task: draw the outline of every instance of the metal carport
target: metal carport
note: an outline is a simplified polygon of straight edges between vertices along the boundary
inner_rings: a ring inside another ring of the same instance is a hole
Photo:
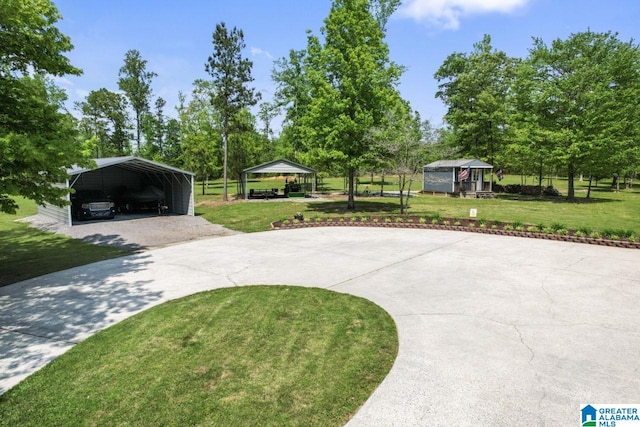
[[[305,186],[306,184],[306,178],[311,175],[311,185],[312,193],[315,193],[316,187],[315,178],[316,170],[285,159],[279,159],[249,168],[243,170],[243,183],[242,181],[244,198],[248,199],[247,184],[247,178],[249,174],[299,174],[305,176]]]
[[[164,194],[164,203],[170,213],[194,216],[194,173],[145,159],[133,156],[124,157],[101,158],[95,159],[96,167],[89,169],[74,167],[68,170],[69,179],[61,185],[78,190],[91,189],[98,189],[109,195],[116,195],[119,188],[140,189],[148,185],[152,185],[162,190]],[[50,204],[38,207],[38,213],[61,222],[65,222],[72,226],[71,206],[58,207]],[[70,201],[69,194],[65,200]]]

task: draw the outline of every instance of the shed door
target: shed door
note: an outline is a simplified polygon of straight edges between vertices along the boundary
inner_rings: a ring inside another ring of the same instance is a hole
[[[479,169],[476,183],[476,191],[483,191],[484,171],[485,170]]]

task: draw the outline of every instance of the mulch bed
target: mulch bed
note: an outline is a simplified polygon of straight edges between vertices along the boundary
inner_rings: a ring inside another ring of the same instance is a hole
[[[559,234],[534,231],[526,231],[532,225],[524,225],[524,230],[515,230],[511,224],[488,221],[481,225],[480,221],[468,219],[441,218],[436,222],[416,216],[375,216],[363,218],[357,216],[353,217],[341,217],[294,219],[271,222],[271,229],[290,229],[314,227],[372,227],[395,228],[428,229],[472,232],[506,236],[513,236],[598,245],[634,249],[640,249],[640,242],[632,242],[624,240],[614,240],[575,235],[576,230],[566,230],[566,234]]]

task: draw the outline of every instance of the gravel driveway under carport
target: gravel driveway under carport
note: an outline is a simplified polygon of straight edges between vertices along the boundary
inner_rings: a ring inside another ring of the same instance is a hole
[[[492,425],[496,426],[577,425],[582,403],[640,403],[640,314],[640,254],[637,250],[449,231],[343,227],[334,227],[252,233],[198,241],[162,248],[59,272],[0,288],[0,392],[86,337],[130,315],[167,300],[208,289],[255,284],[283,284],[320,287],[368,298],[389,312],[398,326],[399,353],[391,372],[348,424],[354,426]]]

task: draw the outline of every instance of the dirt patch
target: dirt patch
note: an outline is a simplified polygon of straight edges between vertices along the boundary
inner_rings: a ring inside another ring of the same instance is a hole
[[[194,240],[232,235],[238,233],[222,226],[210,223],[203,218],[197,216],[177,215],[155,216],[118,215],[114,220],[107,220],[78,222],[71,226],[53,221],[40,215],[36,215],[23,219],[34,227],[47,231],[65,235],[87,242],[100,245],[113,246],[135,251],[157,248]]]

